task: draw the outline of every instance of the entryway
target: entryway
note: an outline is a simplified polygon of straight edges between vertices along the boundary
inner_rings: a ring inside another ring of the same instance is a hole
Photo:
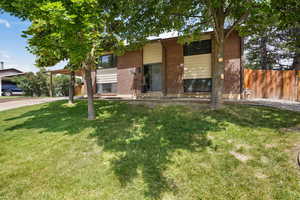
[[[157,64],[150,64],[144,65],[143,72],[144,79],[143,86],[143,92],[161,92],[162,90],[162,77],[161,66],[163,66],[159,63]]]

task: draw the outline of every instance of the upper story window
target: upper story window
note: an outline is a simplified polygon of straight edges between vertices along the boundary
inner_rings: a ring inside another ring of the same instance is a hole
[[[189,56],[203,54],[208,54],[212,52],[212,47],[211,40],[203,40],[199,41],[196,41],[189,44],[185,44],[184,47],[184,56]]]
[[[116,67],[117,63],[117,56],[116,56],[112,54],[106,54],[108,55],[104,55],[99,57],[99,61],[98,68],[112,68]]]

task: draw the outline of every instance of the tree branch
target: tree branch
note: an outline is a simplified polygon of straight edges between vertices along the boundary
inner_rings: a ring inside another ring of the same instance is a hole
[[[246,13],[233,23],[233,24],[229,29],[229,30],[226,34],[225,39],[228,38],[231,33],[235,28],[237,26],[242,22],[248,17],[250,13],[248,12],[246,12]]]

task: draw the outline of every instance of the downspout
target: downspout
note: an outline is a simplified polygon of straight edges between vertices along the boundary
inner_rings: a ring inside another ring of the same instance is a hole
[[[167,94],[167,86],[166,82],[167,78],[167,69],[166,71],[167,65],[166,52],[166,48],[164,43],[162,39],[161,41],[162,49],[163,53],[162,51],[163,65],[163,77],[162,75],[163,81],[163,96],[166,96]]]
[[[244,37],[242,38],[241,36],[240,39],[240,54],[241,52],[240,56],[241,54],[240,63],[240,98],[243,99],[244,99],[243,93],[244,89],[244,60],[245,62],[244,54]]]
[[[0,75],[0,98],[2,95],[2,77]]]

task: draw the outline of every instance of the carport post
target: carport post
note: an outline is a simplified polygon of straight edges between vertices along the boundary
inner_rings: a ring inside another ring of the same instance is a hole
[[[0,96],[2,96],[2,77],[0,77]]]
[[[50,86],[49,91],[50,97],[53,97],[53,83],[52,72],[50,72],[50,81],[49,88]]]

